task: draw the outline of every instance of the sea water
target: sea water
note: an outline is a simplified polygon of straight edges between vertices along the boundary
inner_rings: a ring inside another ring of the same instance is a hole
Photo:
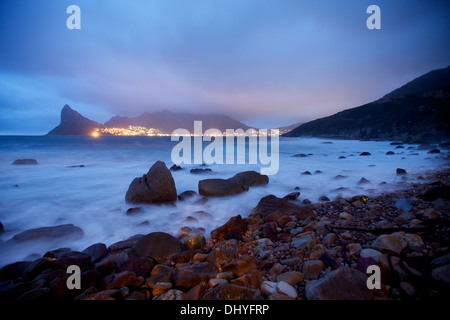
[[[125,194],[132,180],[145,174],[157,160],[164,161],[169,169],[172,165],[171,152],[177,142],[172,142],[169,137],[107,137],[43,136],[23,137],[1,136],[0,141],[0,218],[5,230],[0,236],[0,266],[42,254],[49,250],[67,246],[74,250],[82,250],[94,243],[101,242],[108,246],[136,234],[145,234],[156,231],[167,232],[175,236],[181,227],[204,228],[207,239],[210,231],[223,224],[231,217],[239,214],[243,217],[248,216],[262,197],[271,194],[281,198],[298,187],[301,194],[299,200],[308,199],[316,203],[322,194],[333,200],[337,196],[349,197],[357,194],[374,195],[407,187],[407,183],[417,181],[418,176],[428,171],[448,166],[443,154],[429,154],[416,145],[406,145],[401,149],[397,149],[387,141],[326,140],[314,138],[279,138],[279,172],[269,177],[269,185],[250,187],[249,191],[236,195],[199,201],[196,197],[170,205],[138,205],[125,203]],[[198,174],[189,173],[192,168],[207,168],[195,164],[182,166],[183,170],[172,172],[178,194],[187,190],[198,191],[198,180],[210,178],[229,178],[240,172],[251,170],[260,171],[261,164],[214,164],[206,166],[213,172]],[[62,224],[73,224],[83,229],[85,236],[75,241],[63,238],[49,241],[28,241],[11,247],[9,240],[16,234],[28,229]],[[38,165],[12,165],[15,159],[37,159]],[[143,208],[138,214],[126,215],[127,209],[138,206]],[[408,176],[397,176],[396,168],[402,168],[408,171]],[[357,184],[363,176],[370,184]],[[359,156],[363,152],[370,152],[371,156]],[[386,155],[386,151],[394,151],[395,155]],[[310,171],[312,175],[303,175],[303,171]],[[301,153],[307,157],[293,157]],[[337,174],[345,177],[336,180]]]

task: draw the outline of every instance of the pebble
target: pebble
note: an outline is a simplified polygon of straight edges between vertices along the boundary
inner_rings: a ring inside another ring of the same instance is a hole
[[[277,284],[276,282],[268,281],[263,281],[260,286],[261,293],[266,296],[269,296],[276,293],[277,291]]]
[[[276,284],[276,292],[280,293],[281,294],[287,295],[288,297],[295,298],[297,297],[297,292],[294,287],[293,287],[289,284],[283,281],[281,281]]]

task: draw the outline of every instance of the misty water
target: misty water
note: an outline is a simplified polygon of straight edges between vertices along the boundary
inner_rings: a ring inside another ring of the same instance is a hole
[[[449,165],[442,154],[430,154],[414,145],[404,144],[401,150],[387,142],[340,140],[327,140],[311,138],[280,138],[279,171],[276,175],[269,176],[269,185],[253,187],[247,192],[237,195],[218,198],[210,198],[205,202],[195,198],[177,202],[173,205],[138,205],[125,203],[125,194],[132,180],[146,173],[156,160],[163,160],[169,169],[172,165],[171,152],[176,142],[171,142],[169,137],[152,138],[148,137],[12,137],[2,136],[0,140],[0,218],[5,230],[0,236],[0,266],[19,260],[35,258],[49,250],[64,247],[81,250],[94,243],[103,242],[108,246],[136,234],[145,234],[159,230],[175,235],[182,226],[203,227],[207,238],[210,231],[226,222],[230,217],[240,214],[244,217],[249,215],[262,197],[272,194],[281,198],[299,186],[301,194],[299,200],[308,199],[316,203],[322,194],[333,200],[338,195],[346,197],[358,194],[373,195],[407,187],[407,182],[412,182],[427,171]],[[209,165],[213,173],[193,174],[188,171],[201,165],[182,165],[183,170],[172,172],[178,194],[186,190],[198,191],[198,180],[210,178],[229,178],[239,172],[250,170],[259,171],[261,165]],[[83,229],[85,236],[75,241],[63,238],[43,241],[30,241],[15,245],[10,240],[14,235],[27,229],[73,223]],[[15,159],[32,158],[38,160],[38,165],[12,165]],[[142,211],[134,215],[125,215],[128,208],[142,206]],[[402,168],[408,171],[408,176],[396,176],[396,168]],[[372,183],[363,185],[357,184],[363,176]],[[363,152],[370,152],[371,156],[359,156]],[[312,175],[302,175],[303,171],[310,171]],[[386,155],[386,151],[394,151],[394,155]],[[301,153],[307,157],[292,157]],[[343,175],[343,179],[334,179],[338,175]]]

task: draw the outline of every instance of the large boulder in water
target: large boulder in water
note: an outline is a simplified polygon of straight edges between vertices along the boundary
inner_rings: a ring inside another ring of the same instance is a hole
[[[259,173],[255,171],[246,171],[237,174],[233,177],[241,181],[244,185],[248,186],[252,186],[263,185],[268,184],[269,180],[268,176],[266,175],[262,175]]]
[[[49,238],[74,237],[80,237],[84,234],[82,229],[72,224],[66,224],[62,225],[43,227],[31,229],[26,230],[13,236],[12,239],[20,242],[45,238]]]
[[[204,196],[211,196],[215,197],[220,196],[226,196],[241,193],[245,191],[248,191],[250,186],[264,185],[268,184],[269,180],[268,176],[262,175],[255,171],[246,171],[237,174],[231,178],[227,179],[207,179],[199,181],[198,188],[199,186],[199,193]]]
[[[244,192],[249,190],[248,186],[244,185],[241,180],[234,178],[228,179],[210,179],[200,180],[198,184],[199,194],[205,196],[210,196],[215,197],[232,195]]]
[[[175,201],[177,198],[177,193],[174,181],[170,171],[162,161],[157,161],[143,177],[135,178],[130,185],[125,197],[126,201],[132,203],[159,203]]]
[[[139,258],[142,257],[150,257],[159,263],[162,263],[169,260],[178,254],[186,250],[186,248],[182,242],[176,238],[169,234],[162,232],[154,232],[148,234],[143,237],[135,244],[133,246],[129,254],[133,257]]]

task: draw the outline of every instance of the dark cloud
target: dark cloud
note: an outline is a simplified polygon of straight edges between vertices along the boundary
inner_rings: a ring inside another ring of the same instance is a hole
[[[146,111],[168,110],[227,114],[243,120],[260,119],[276,119],[282,123],[310,120],[371,101],[424,73],[450,64],[450,41],[447,34],[450,26],[448,1],[422,1],[352,0],[347,1],[249,0],[203,0],[127,1],[123,0],[65,1],[3,0],[0,5],[0,72],[0,97],[2,132],[44,133],[57,123],[60,109],[66,102],[93,120],[104,122],[116,114],[134,116]],[[382,11],[382,30],[369,31],[365,26],[367,6],[378,4]],[[65,26],[67,16],[66,7],[72,4],[80,5],[82,15],[82,30],[68,30]],[[25,129],[20,123],[31,120],[35,124]]]

